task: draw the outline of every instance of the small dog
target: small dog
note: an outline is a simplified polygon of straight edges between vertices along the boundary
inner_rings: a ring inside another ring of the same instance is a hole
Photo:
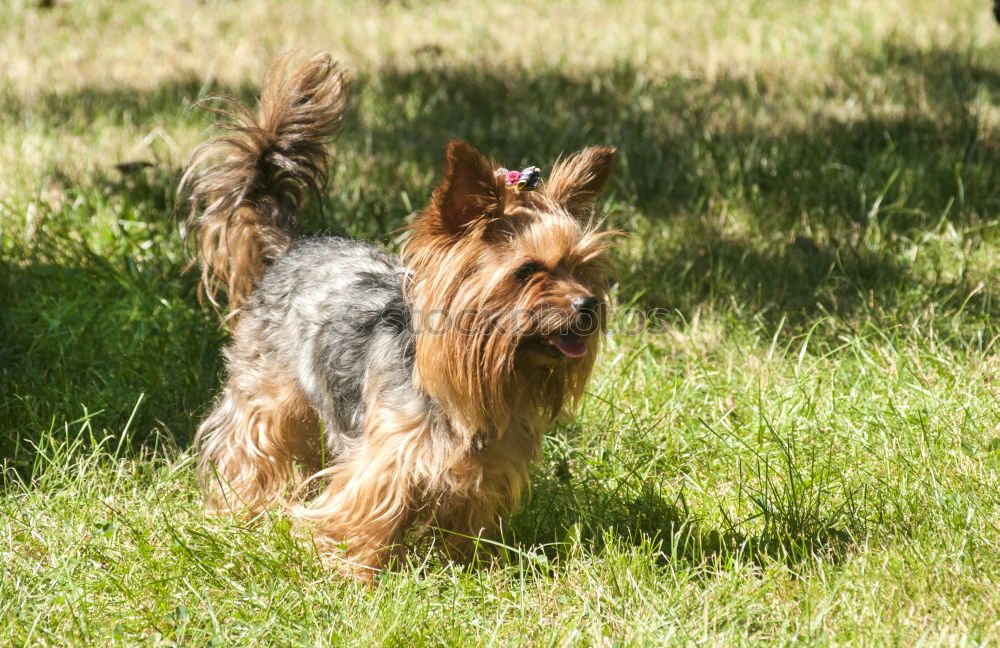
[[[591,373],[605,321],[611,232],[600,232],[592,221],[595,201],[609,180],[616,150],[592,146],[556,163],[547,182],[539,184],[535,167],[521,172],[499,169],[463,140],[447,145],[442,181],[410,227],[398,258],[359,241],[333,237],[297,238],[296,217],[307,194],[322,190],[329,162],[324,143],[336,132],[347,105],[349,83],[327,54],[319,54],[289,72],[289,56],[280,57],[265,76],[256,113],[231,97],[221,125],[230,131],[197,147],[179,186],[192,207],[186,226],[195,237],[203,291],[214,304],[223,288],[227,294],[232,341],[225,351],[227,377],[217,404],[197,431],[198,473],[209,509],[257,514],[272,506],[283,506],[293,520],[312,530],[322,556],[360,579],[368,579],[401,552],[406,530],[415,526],[439,529],[452,556],[468,558],[479,535],[496,528],[499,515],[514,511],[528,481],[530,461],[538,454],[544,427],[577,403]]]

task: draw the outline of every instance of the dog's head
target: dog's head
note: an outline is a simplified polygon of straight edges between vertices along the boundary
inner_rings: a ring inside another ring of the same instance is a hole
[[[525,395],[536,399],[539,409],[550,416],[558,415],[566,404],[579,398],[592,368],[606,317],[605,299],[610,270],[606,257],[611,233],[600,231],[592,219],[595,202],[609,179],[616,150],[603,147],[586,148],[556,163],[548,180],[533,189],[530,185],[518,187],[518,174],[499,169],[464,141],[452,141],[447,148],[443,179],[427,208],[416,219],[403,249],[404,262],[414,271],[408,291],[416,329],[416,378],[420,385],[446,407],[468,418],[471,425],[483,416],[494,418],[510,412]]]

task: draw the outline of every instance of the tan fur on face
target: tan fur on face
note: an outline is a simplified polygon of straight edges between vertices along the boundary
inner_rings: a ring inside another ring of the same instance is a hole
[[[415,223],[401,255],[415,273],[407,292],[417,312],[425,319],[416,325],[424,331],[416,339],[417,383],[472,429],[491,428],[492,433],[501,435],[513,412],[529,401],[544,420],[550,420],[579,399],[595,361],[598,337],[590,335],[587,354],[577,359],[567,358],[552,366],[536,367],[524,361],[523,344],[531,337],[566,326],[572,315],[571,298],[584,294],[604,298],[609,268],[605,259],[609,234],[583,222],[609,172],[613,149],[588,149],[562,162],[553,172],[555,182],[536,193],[514,193],[492,174],[495,165],[476,158],[465,143],[450,146],[444,181],[437,191],[431,205]],[[519,265],[536,261],[542,270],[533,280],[524,285],[512,279]],[[447,192],[455,185],[475,189],[463,202]],[[445,323],[434,321],[443,314],[451,319]],[[452,175],[468,175],[455,181]]]

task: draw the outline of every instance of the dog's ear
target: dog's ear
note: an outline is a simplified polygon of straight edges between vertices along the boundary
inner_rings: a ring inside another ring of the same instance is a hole
[[[503,192],[500,183],[490,162],[467,142],[460,140],[451,140],[446,147],[443,181],[434,191],[431,200],[431,206],[424,218],[436,219],[439,230],[451,235],[461,234],[469,224],[485,216],[502,211]]]
[[[616,155],[616,149],[611,147],[588,147],[571,155],[567,158],[557,162],[544,188],[544,192],[549,198],[565,207],[570,213],[579,218],[585,218],[591,214],[596,200],[603,191],[610,177]]]

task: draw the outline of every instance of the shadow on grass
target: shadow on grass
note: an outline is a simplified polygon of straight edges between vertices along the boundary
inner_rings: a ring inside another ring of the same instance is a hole
[[[943,214],[957,224],[995,220],[998,146],[980,135],[972,103],[978,93],[1000,96],[1000,75],[967,55],[946,50],[921,50],[890,42],[882,59],[865,53],[843,59],[843,83],[857,82],[857,95],[827,96],[834,91],[819,84],[800,87],[782,77],[723,75],[710,79],[678,74],[654,79],[625,62],[583,75],[550,68],[510,73],[450,65],[432,58],[413,68],[386,67],[358,76],[354,104],[333,159],[362,158],[349,171],[361,174],[375,202],[395,202],[403,189],[420,205],[441,162],[445,140],[464,137],[505,164],[550,164],[559,154],[597,143],[615,145],[622,151],[613,193],[654,223],[704,214],[712,201],[737,201],[751,208],[748,219],[764,231],[789,229],[807,221],[833,227],[877,223],[896,231],[934,225]],[[1,95],[0,113],[57,124],[134,123],[158,127],[164,118],[207,127],[209,117],[190,106],[207,94],[229,93],[250,101],[256,92],[254,84],[217,88],[191,77],[143,91],[126,88],[85,88],[75,93],[43,95],[26,105],[11,94]],[[857,98],[858,109],[843,119],[816,110],[808,100],[819,96],[832,104]],[[885,96],[867,97],[861,91],[872,73],[886,76]],[[348,210],[333,217],[333,228],[359,214],[369,220],[371,211]],[[888,103],[904,103],[904,111],[878,112]],[[386,222],[382,234],[400,225]]]
[[[190,442],[195,414],[204,410],[216,391],[221,335],[213,316],[192,306],[194,277],[179,277],[179,266],[150,259],[138,264],[131,255],[109,260],[89,252],[81,244],[65,244],[75,258],[0,265],[0,337],[5,341],[0,347],[0,453],[11,467],[23,472],[32,465],[34,448],[40,437],[70,422],[89,416],[94,428],[118,436],[135,410],[129,433],[136,448],[164,433],[182,446]]]
[[[828,322],[811,336],[820,344],[813,351],[821,353],[843,335],[856,333],[868,323],[882,329],[907,326],[913,321],[923,318],[936,321],[937,342],[958,349],[983,351],[998,332],[995,325],[1000,314],[1000,299],[985,276],[950,276],[936,268],[937,275],[928,277],[925,268],[917,269],[890,254],[857,246],[821,243],[802,235],[765,249],[722,233],[685,236],[685,243],[670,244],[670,252],[646,259],[637,271],[623,276],[622,296],[633,296],[634,303],[648,309],[668,309],[670,313],[662,319],[679,324],[690,320],[702,307],[733,308],[752,317],[770,334],[783,325],[778,338],[784,339],[805,333],[821,317]],[[648,277],[658,277],[664,280],[649,282]]]
[[[756,316],[770,333],[784,322],[783,336],[801,335],[818,317],[832,316],[840,325],[818,333],[834,339],[865,321],[888,327],[933,313],[953,317],[942,342],[961,348],[984,347],[994,335],[1000,302],[983,275],[954,275],[907,258],[910,243],[922,236],[963,229],[973,250],[997,218],[1000,157],[996,144],[980,133],[971,104],[978,91],[998,93],[997,75],[980,67],[969,69],[957,55],[896,50],[890,59],[898,77],[884,102],[906,101],[947,78],[946,90],[929,92],[930,108],[880,114],[881,99],[847,121],[816,113],[778,98],[796,91],[782,81],[723,76],[713,81],[674,77],[652,82],[637,69],[622,64],[585,78],[546,71],[526,77],[450,69],[383,72],[363,83],[364,91],[381,105],[396,103],[398,111],[368,115],[359,107],[362,129],[377,159],[388,159],[394,169],[406,159],[436,168],[441,140],[464,136],[504,160],[531,163],[594,143],[611,143],[622,151],[618,172],[611,191],[611,223],[652,240],[640,253],[621,257],[622,299],[647,309],[664,308],[689,322],[702,307],[738,305],[742,315]],[[736,232],[719,223],[728,210],[738,211]],[[804,126],[784,118],[783,111],[804,113]],[[877,73],[878,60],[860,58],[861,65]],[[908,85],[916,74],[925,82]]]
[[[556,457],[533,480],[531,502],[507,523],[503,543],[528,556],[538,548],[548,560],[555,560],[578,547],[595,554],[607,548],[640,548],[661,563],[678,560],[695,563],[733,558],[752,561],[777,560],[792,564],[818,554],[836,560],[843,556],[864,532],[864,525],[854,510],[853,493],[838,500],[822,489],[802,488],[801,479],[776,485],[768,468],[739,482],[739,500],[747,502],[752,513],[747,520],[727,520],[723,527],[711,528],[689,512],[682,492],[673,495],[663,492],[658,485],[628,472],[596,478],[586,466],[572,472],[564,458]]]
[[[860,113],[846,120],[810,111],[807,99],[842,90],[797,86],[781,77],[721,76],[711,79],[677,75],[654,79],[625,62],[585,75],[549,68],[511,74],[449,65],[430,57],[411,69],[386,68],[359,77],[355,106],[334,151],[337,170],[322,211],[308,214],[314,228],[384,241],[430,193],[447,139],[462,136],[507,164],[551,164],[557,155],[591,144],[613,144],[621,150],[619,169],[609,193],[610,224],[640,233],[648,246],[621,254],[622,297],[644,307],[665,308],[688,320],[706,305],[726,310],[736,301],[740,317],[759,317],[772,331],[780,320],[790,322],[781,335],[797,334],[817,317],[830,315],[847,329],[864,320],[900,321],[936,306],[935,318],[951,312],[956,323],[947,341],[959,347],[980,344],[994,335],[1000,304],[992,286],[978,287],[978,277],[916,270],[900,257],[906,241],[946,225],[968,232],[969,245],[976,246],[996,219],[1000,173],[998,146],[979,131],[973,102],[982,92],[995,99],[1000,90],[998,72],[959,53],[891,45],[884,58],[860,55],[842,62],[865,73],[844,76],[846,82],[879,73],[889,79],[884,95],[867,99],[858,87]],[[194,277],[177,278],[181,266],[169,221],[178,169],[120,160],[140,165],[92,179],[96,197],[72,207],[63,231],[56,224],[38,236],[56,241],[73,238],[72,225],[118,200],[152,226],[164,228],[161,257],[140,251],[113,232],[99,256],[81,249],[36,253],[2,265],[3,387],[0,403],[4,449],[8,454],[56,422],[80,416],[80,402],[105,411],[108,429],[121,429],[139,393],[148,394],[135,429],[168,428],[182,443],[215,389],[221,333],[193,298]],[[188,106],[202,95],[220,90],[251,98],[256,87],[207,88],[197,79],[185,79],[146,91],[117,88],[86,88],[76,93],[43,95],[25,105],[8,92],[0,96],[0,115],[85,131],[94,121],[159,126],[166,116],[174,123],[208,124],[206,117]],[[729,209],[739,212],[740,230],[716,224]],[[878,111],[888,103],[916,106],[897,113]]]
[[[738,301],[774,312],[773,324],[790,313],[806,321],[822,309],[851,316],[885,297],[889,311],[913,272],[897,259],[904,240],[914,233],[932,230],[943,223],[972,230],[997,220],[1000,163],[997,144],[980,133],[973,103],[978,94],[1000,95],[999,75],[968,53],[920,49],[888,42],[881,57],[863,51],[840,62],[847,91],[816,85],[801,88],[780,77],[722,75],[712,79],[676,75],[652,80],[640,69],[621,62],[585,76],[550,68],[515,74],[449,66],[431,56],[415,69],[385,68],[359,78],[355,106],[333,155],[340,168],[331,186],[323,220],[312,218],[315,228],[384,240],[429,193],[446,139],[463,136],[508,165],[551,162],[559,154],[597,143],[618,145],[622,155],[611,195],[611,224],[663,237],[662,247],[626,261],[626,293],[647,289],[643,305],[675,309],[688,318],[700,298],[649,284],[648,276],[694,279],[694,295],[735,295]],[[158,116],[182,114],[186,122],[208,124],[201,112],[187,108],[199,97],[216,90],[190,78],[145,92],[116,89],[85,89],[74,95],[43,97],[30,108],[38,119],[84,124],[99,119],[156,123]],[[807,98],[840,92],[827,103],[856,102],[856,111],[843,119],[810,108]],[[738,210],[746,228],[738,236],[704,226],[729,209]],[[962,302],[978,281],[942,283],[939,293],[956,292]],[[881,250],[867,251],[859,244],[872,229],[885,239]],[[873,73],[886,79],[881,95],[871,96],[864,85]],[[218,89],[250,99],[254,86]],[[983,292],[967,306],[997,301]],[[11,101],[14,112],[30,110]],[[995,316],[995,305],[980,313]],[[808,249],[798,258],[798,243]],[[902,111],[885,109],[900,103]]]

